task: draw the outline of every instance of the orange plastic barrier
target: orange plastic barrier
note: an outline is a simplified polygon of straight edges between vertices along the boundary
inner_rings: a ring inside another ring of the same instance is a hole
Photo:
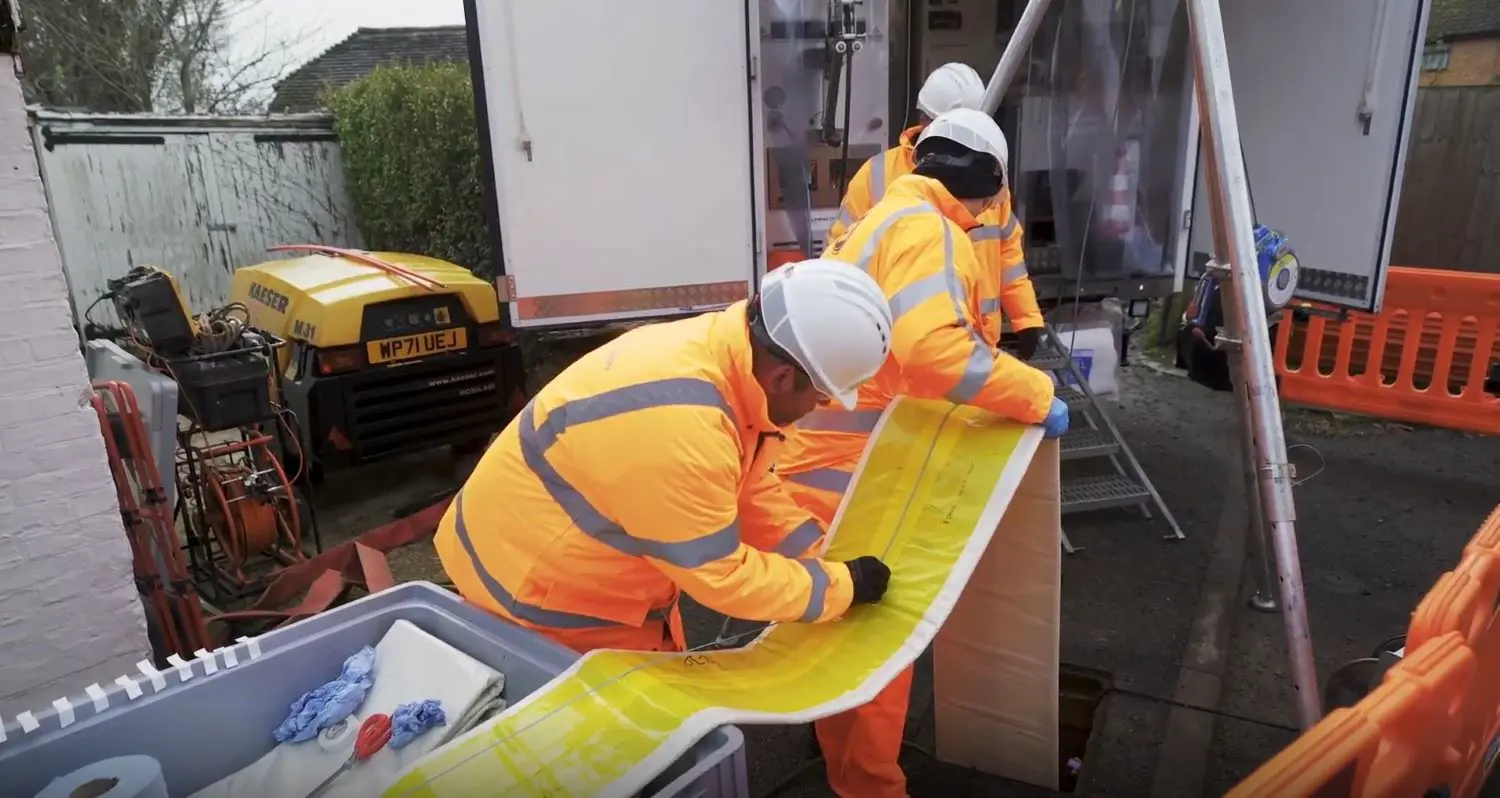
[[[1477,552],[1487,552],[1500,555],[1500,506],[1497,506],[1483,524],[1464,550],[1464,556],[1470,556]]]
[[[1430,789],[1439,787],[1461,758],[1450,744],[1476,673],[1475,655],[1457,632],[1436,639],[1411,654],[1387,673],[1381,685],[1355,707],[1336,710],[1228,793],[1228,798],[1418,798]]]
[[[1478,794],[1494,762],[1500,731],[1500,508],[1496,509],[1472,538],[1458,567],[1442,576],[1415,611],[1407,639],[1408,647],[1419,648],[1445,635],[1460,635],[1477,658],[1478,675],[1467,699],[1463,703],[1460,721],[1452,738],[1459,759],[1444,769],[1444,782],[1450,786],[1452,798],[1471,798]]]
[[[1281,378],[1280,395],[1286,401],[1416,423],[1500,435],[1500,396],[1484,391],[1493,364],[1500,362],[1500,275],[1393,267],[1389,271],[1382,313],[1376,315],[1353,313],[1343,322],[1317,317],[1295,320],[1290,313],[1283,314],[1276,341],[1276,365]]]
[[[1448,773],[1447,783],[1454,786],[1451,798],[1476,798],[1494,766],[1500,734],[1500,624],[1495,623],[1493,614],[1491,622],[1472,646],[1478,661],[1478,677],[1464,708],[1460,735],[1456,746],[1462,760]]]
[[[1496,624],[1496,603],[1500,596],[1500,555],[1486,552],[1466,559],[1457,570],[1448,575],[1452,577],[1449,601],[1435,601],[1428,609],[1433,627],[1445,623],[1461,629],[1448,634],[1468,635],[1467,644],[1477,657],[1478,675],[1468,697],[1462,704],[1462,711],[1452,744],[1459,759],[1443,770],[1453,798],[1471,798],[1478,795],[1495,759],[1495,741],[1500,738],[1500,624]]]
[[[1475,646],[1490,625],[1500,598],[1500,556],[1489,552],[1479,552],[1472,556],[1466,556],[1457,568],[1444,574],[1419,604],[1413,615],[1406,642],[1408,650],[1417,649],[1429,641],[1452,631],[1460,634],[1467,645]]]

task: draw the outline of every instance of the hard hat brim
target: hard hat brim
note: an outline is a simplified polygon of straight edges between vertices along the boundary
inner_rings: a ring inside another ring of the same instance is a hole
[[[836,401],[847,411],[852,411],[856,409],[858,398],[858,389],[848,390],[849,391],[835,392],[830,396]]]

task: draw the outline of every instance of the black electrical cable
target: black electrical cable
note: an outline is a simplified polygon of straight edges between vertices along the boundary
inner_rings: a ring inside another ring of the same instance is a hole
[[[106,292],[101,294],[97,297],[87,306],[82,315],[85,322],[96,326],[100,326],[92,319],[92,314],[96,307],[106,300],[113,298],[114,294],[111,292]]]
[[[112,300],[115,296],[113,292],[105,292],[93,300],[86,308],[81,315],[83,323],[82,332],[85,340],[112,340],[116,341],[128,338],[128,333],[123,327],[112,327],[101,324],[95,321],[92,316],[95,309],[106,300]]]
[[[851,133],[853,65],[853,42],[845,41],[846,48],[843,57],[844,99],[843,120],[841,135],[841,148],[838,175],[838,196],[843,197],[851,178],[848,161]]]
[[[1091,237],[1093,220],[1099,199],[1096,191],[1089,191],[1089,203],[1082,228],[1082,237],[1078,252],[1077,272],[1073,286],[1072,307],[1075,317],[1070,327],[1069,341],[1066,348],[1070,353],[1076,341],[1078,329],[1076,316],[1082,303],[1089,241]],[[1111,140],[1118,148],[1120,107],[1125,88],[1125,82],[1135,41],[1134,34],[1136,4],[1132,2],[1124,30],[1126,38],[1124,50],[1119,59],[1119,79],[1115,87],[1114,102],[1109,114]],[[1059,51],[1055,42],[1052,57],[1053,85],[1061,85],[1058,76]],[[1059,30],[1056,42],[1060,42],[1062,23],[1059,19]],[[1134,205],[1138,199],[1138,195],[1131,195],[1130,202]],[[1082,69],[1088,69],[1088,65],[1084,64]],[[1058,345],[1063,344],[1059,336]],[[1063,252],[1059,247],[1059,256]]]
[[[1392,653],[1405,647],[1408,636],[1404,633],[1388,637],[1379,643],[1371,655],[1372,658],[1378,658],[1384,654]]]
[[[1179,701],[1148,693],[1131,690],[1125,688],[1113,687],[1103,691],[1104,697],[1113,694],[1161,704],[1172,707],[1193,710],[1226,719],[1297,734],[1301,734],[1302,729],[1293,725],[1249,716]]]

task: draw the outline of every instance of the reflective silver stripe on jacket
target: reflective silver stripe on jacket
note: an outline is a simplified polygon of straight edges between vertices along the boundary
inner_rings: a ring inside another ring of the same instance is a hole
[[[857,433],[869,434],[873,431],[884,411],[876,409],[868,409],[849,411],[831,408],[820,408],[803,417],[795,425],[795,429],[811,431]]]
[[[892,225],[898,220],[921,213],[937,213],[936,209],[925,203],[920,203],[902,208],[892,213],[880,222],[866,242],[855,262],[856,266],[868,272],[871,263],[881,240]]]
[[[621,627],[629,625],[618,622],[585,615],[545,609],[540,606],[520,601],[490,573],[478,555],[465,521],[463,507],[463,494],[461,490],[454,499],[455,528],[458,538],[480,581],[496,603],[517,619],[545,627],[560,629],[579,629]],[[671,606],[648,610],[647,619],[666,620],[670,615]]]
[[[730,555],[737,550],[741,540],[738,519],[721,529],[691,540],[667,542],[637,538],[598,511],[582,493],[559,473],[546,458],[545,453],[571,426],[605,419],[640,410],[675,406],[716,408],[733,418],[717,386],[705,380],[690,378],[671,378],[626,386],[565,403],[552,410],[539,428],[534,425],[533,403],[528,403],[518,419],[520,446],[526,464],[538,477],[553,499],[585,534],[622,554],[649,557],[683,568],[695,568]]]
[[[1001,271],[1001,291],[1013,285],[1018,281],[1028,276],[1027,266],[1024,261]],[[1000,312],[1004,302],[1001,297],[986,297],[979,300],[979,309],[981,314],[991,314]]]
[[[810,488],[840,494],[845,493],[852,482],[853,473],[829,467],[825,467],[785,476],[788,481]]]
[[[981,225],[968,231],[969,238],[974,242],[998,240],[1002,241],[1010,238],[1017,229],[1018,223],[1013,214],[1006,221],[1003,225]]]
[[[805,569],[811,579],[810,594],[808,604],[800,618],[801,622],[808,623],[816,621],[823,614],[827,590],[830,583],[830,579],[821,561],[814,559],[798,559],[794,560]]]
[[[970,323],[964,311],[965,293],[957,274],[954,259],[954,244],[950,225],[943,224],[945,272],[950,282],[949,292],[957,322],[969,335],[971,342],[971,350],[959,381],[945,396],[955,404],[967,404],[982,390],[992,371],[994,363],[994,355],[989,345]]]
[[[896,292],[889,300],[893,324],[909,312],[928,300],[942,295],[950,289],[946,274],[939,273],[916,280]]]
[[[774,549],[774,553],[790,558],[795,558],[800,556],[819,540],[823,533],[822,528],[816,520],[809,518],[793,529]]]
[[[956,269],[952,227],[937,209],[926,203],[918,203],[897,210],[881,221],[863,247],[855,265],[868,272],[882,238],[897,220],[921,213],[931,213],[939,217],[943,233],[944,261],[940,274],[918,280],[900,290],[891,299],[893,323],[920,302],[945,290],[950,299],[958,325],[968,333],[972,346],[959,382],[945,396],[956,404],[966,404],[976,396],[986,383],[993,368],[994,356],[989,346],[969,322],[964,310],[967,299]]]

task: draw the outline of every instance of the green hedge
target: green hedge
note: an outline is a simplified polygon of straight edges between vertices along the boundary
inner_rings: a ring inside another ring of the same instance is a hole
[[[483,181],[469,68],[462,64],[383,68],[333,93],[329,104],[335,114],[347,188],[367,249],[424,254],[460,264],[483,276],[490,276],[490,236],[484,212]]]

